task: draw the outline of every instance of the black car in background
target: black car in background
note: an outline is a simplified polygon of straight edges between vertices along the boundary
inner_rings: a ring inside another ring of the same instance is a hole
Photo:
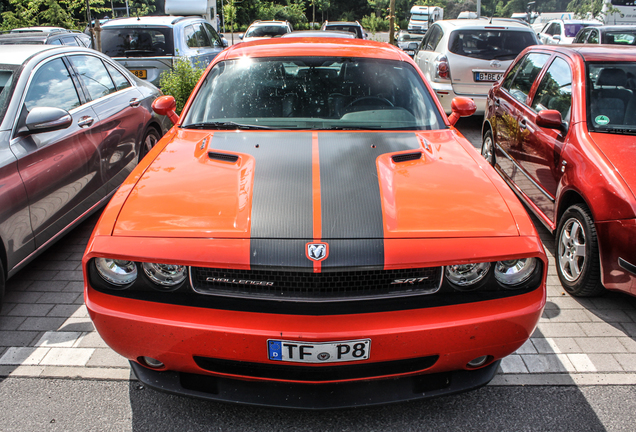
[[[16,29],[8,33],[0,34],[0,45],[8,45],[41,44],[56,45],[75,46],[92,48],[92,42],[90,36],[77,30],[68,30],[59,28],[46,29],[43,27],[34,27],[32,28]]]

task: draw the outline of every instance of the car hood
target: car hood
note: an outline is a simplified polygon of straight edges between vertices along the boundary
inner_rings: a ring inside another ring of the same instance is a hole
[[[591,137],[599,148],[614,167],[630,189],[632,194],[636,196],[636,171],[633,163],[636,152],[636,138],[632,135],[623,135],[604,133],[590,133]]]
[[[323,132],[247,131],[243,132],[180,130],[173,136],[135,184],[121,209],[112,235],[153,237],[303,239],[447,238],[519,236],[517,224],[504,198],[489,176],[478,163],[479,155],[458,142],[461,137],[452,129],[422,132]]]

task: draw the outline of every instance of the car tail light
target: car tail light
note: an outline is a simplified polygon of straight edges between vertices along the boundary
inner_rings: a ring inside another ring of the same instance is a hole
[[[447,57],[444,55],[440,55],[435,61],[435,74],[436,78],[450,79],[450,69]]]

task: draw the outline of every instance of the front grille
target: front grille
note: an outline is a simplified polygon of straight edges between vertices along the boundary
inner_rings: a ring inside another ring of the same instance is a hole
[[[369,378],[423,371],[433,366],[440,356],[434,355],[425,357],[374,363],[362,363],[345,365],[311,366],[246,362],[194,356],[194,360],[199,367],[207,371],[256,378],[264,378],[311,382],[319,382]]]
[[[197,292],[203,294],[245,298],[258,298],[275,300],[315,302],[353,300],[364,300],[391,297],[402,297],[434,293],[441,287],[442,267],[389,270],[339,271],[325,271],[321,273],[314,273],[310,270],[305,271],[240,270],[193,267],[190,269],[192,288]]]

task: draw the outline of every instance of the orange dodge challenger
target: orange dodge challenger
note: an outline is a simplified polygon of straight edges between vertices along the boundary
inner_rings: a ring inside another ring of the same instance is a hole
[[[105,210],[91,238],[83,260],[86,304],[98,332],[107,344],[130,361],[135,374],[145,385],[169,392],[237,403],[315,409],[381,404],[464,391],[487,384],[496,373],[500,359],[514,352],[531,336],[544,306],[547,262],[541,242],[528,215],[508,186],[452,124],[475,110],[472,100],[458,98],[448,119],[411,57],[388,44],[352,39],[293,38],[243,43],[224,51],[210,64],[179,117],[172,96],[163,96],[153,103],[156,112],[169,115],[175,125],[156,145],[122,185]]]

